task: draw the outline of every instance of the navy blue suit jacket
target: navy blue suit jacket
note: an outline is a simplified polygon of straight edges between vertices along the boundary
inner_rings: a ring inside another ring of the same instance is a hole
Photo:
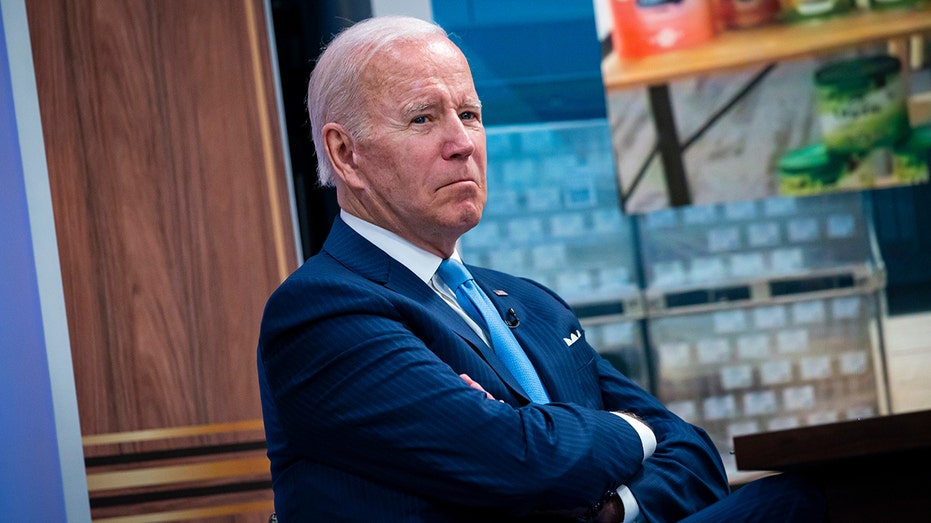
[[[262,323],[258,351],[259,378],[277,513],[281,522],[440,522],[537,521],[539,511],[590,506],[608,489],[628,484],[648,521],[674,521],[726,495],[728,487],[719,454],[705,433],[671,414],[660,403],[609,365],[588,343],[578,319],[563,300],[536,283],[494,271],[468,266],[475,278],[501,312],[514,309],[521,322],[513,331],[538,371],[553,403],[532,405],[512,375],[467,324],[421,279],[337,219],[321,252],[305,263],[270,296]],[[627,411],[644,418],[659,441],[654,455],[643,463],[640,438],[628,423],[608,411]],[[458,377],[466,373],[502,402],[489,400]]]

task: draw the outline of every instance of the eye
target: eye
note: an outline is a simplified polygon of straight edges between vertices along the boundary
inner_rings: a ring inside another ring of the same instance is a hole
[[[410,123],[417,124],[424,124],[428,122],[428,118],[429,117],[421,115],[423,116],[418,116],[413,118]]]
[[[464,120],[477,120],[479,115],[475,112],[471,111],[466,111],[461,113],[460,114],[460,118]]]

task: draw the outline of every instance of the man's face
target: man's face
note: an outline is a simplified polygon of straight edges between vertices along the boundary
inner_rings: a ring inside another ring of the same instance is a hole
[[[459,49],[446,39],[439,38],[424,42],[400,44],[376,56],[362,77],[366,101],[364,109],[372,132],[355,145],[355,158],[363,189],[356,192],[357,202],[364,207],[367,218],[427,250],[446,256],[458,237],[479,223],[486,199],[486,145],[480,105],[467,62]]]

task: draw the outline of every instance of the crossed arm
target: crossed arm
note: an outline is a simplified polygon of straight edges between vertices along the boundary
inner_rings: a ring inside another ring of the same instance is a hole
[[[544,511],[541,515],[576,519],[586,517],[594,523],[620,523],[624,521],[627,510],[621,496],[610,496],[601,500],[591,507],[582,507],[572,510]],[[487,399],[495,400],[494,396],[488,392],[477,382],[468,375],[463,373],[459,376],[471,387],[484,393]],[[641,426],[638,431],[643,439],[643,431],[648,431],[652,440],[649,444],[653,447],[645,451],[645,459],[651,455],[656,442],[652,432],[646,424],[639,420]]]

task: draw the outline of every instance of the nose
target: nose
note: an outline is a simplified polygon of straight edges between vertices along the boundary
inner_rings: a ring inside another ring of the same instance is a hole
[[[447,119],[448,124],[444,141],[442,154],[444,159],[448,160],[463,159],[470,157],[474,152],[476,147],[473,134],[478,131],[466,127],[465,123],[460,119],[458,115],[453,115],[456,117]]]

